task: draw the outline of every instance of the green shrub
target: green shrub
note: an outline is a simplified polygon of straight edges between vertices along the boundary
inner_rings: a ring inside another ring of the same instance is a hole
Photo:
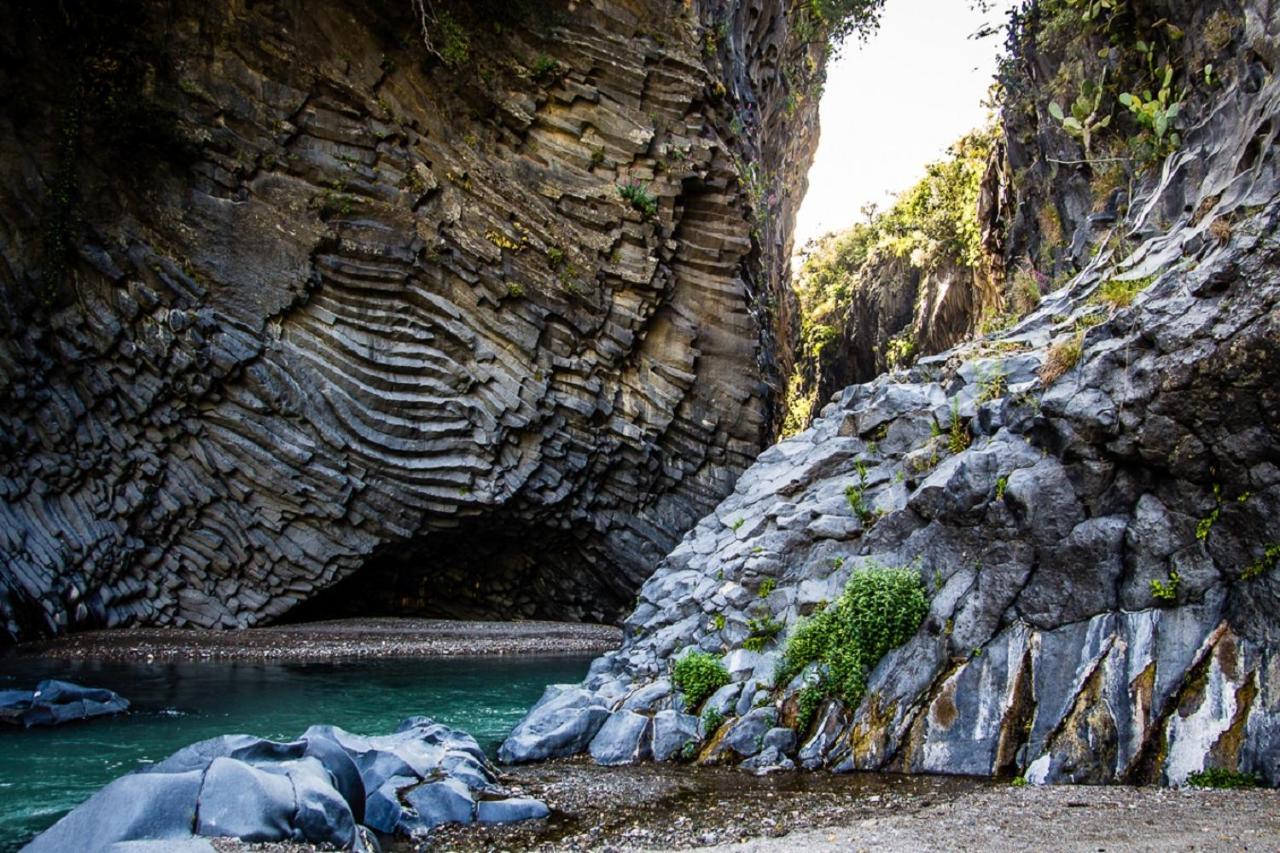
[[[1189,773],[1187,780],[1188,784],[1194,787],[1205,788],[1230,789],[1246,789],[1258,787],[1259,781],[1257,776],[1219,768],[1206,768],[1206,770]]]
[[[871,566],[853,573],[841,597],[831,606],[797,625],[788,640],[779,668],[778,683],[786,683],[811,663],[822,663],[827,669],[827,689],[852,708],[860,701],[870,671],[888,651],[904,643],[915,634],[929,608],[920,574],[912,569]]]
[[[710,654],[693,649],[675,662],[672,678],[674,685],[684,694],[688,708],[696,708],[709,696],[721,687],[731,682],[729,673],[718,658]]]

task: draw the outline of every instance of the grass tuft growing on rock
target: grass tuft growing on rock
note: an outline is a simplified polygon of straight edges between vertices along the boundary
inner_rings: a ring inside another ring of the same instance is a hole
[[[929,608],[919,572],[913,569],[871,566],[853,573],[841,597],[831,606],[797,625],[787,642],[779,668],[777,682],[784,685],[812,663],[820,663],[825,670],[825,692],[840,698],[851,708],[856,707],[863,694],[869,673],[886,653],[904,643],[915,634]]]
[[[675,686],[684,694],[688,708],[692,709],[698,707],[704,700],[721,687],[731,682],[728,671],[718,658],[708,653],[696,650],[692,650],[676,661],[673,669],[672,680]]]
[[[1077,333],[1054,342],[1049,349],[1040,371],[1040,379],[1045,386],[1051,385],[1078,364],[1083,350],[1083,336]]]

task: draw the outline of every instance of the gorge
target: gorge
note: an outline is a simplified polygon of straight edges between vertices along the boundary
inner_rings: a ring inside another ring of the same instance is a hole
[[[113,4],[23,2],[0,59],[0,325],[0,617],[10,646],[104,630],[244,631],[273,623],[389,616],[621,624],[621,646],[596,658],[579,685],[551,685],[495,751],[507,767],[572,756],[610,767],[668,762],[765,775],[791,769],[984,777],[1034,785],[1068,783],[1186,786],[1205,778],[1280,787],[1280,172],[1280,6],[1268,0],[1029,0],[1012,11],[995,97],[998,113],[886,211],[812,249],[792,282],[793,225],[816,144],[825,61],[840,36],[874,35],[877,0],[607,0],[551,2],[119,0]],[[463,733],[456,733],[487,779],[502,781]]]

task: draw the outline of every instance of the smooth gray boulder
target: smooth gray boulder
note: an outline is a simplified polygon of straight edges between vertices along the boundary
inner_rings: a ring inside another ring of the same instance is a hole
[[[136,840],[179,840],[192,838],[199,796],[204,776],[202,770],[177,773],[137,773],[124,776],[108,784],[24,847],[22,853],[96,853],[107,850],[117,842]]]
[[[596,703],[595,697],[587,691],[579,688],[570,688],[561,691],[537,705],[520,721],[500,747],[498,755],[500,761],[509,764],[530,762],[548,758],[575,754],[586,749],[610,715],[608,709]]]
[[[754,756],[761,751],[765,735],[776,726],[777,715],[773,707],[755,709],[736,721],[720,743],[721,750],[730,749],[742,757]]]
[[[698,717],[668,709],[654,714],[653,723],[652,754],[654,761],[664,761],[681,757],[686,744],[698,742]]]
[[[652,721],[649,717],[630,711],[623,710],[612,714],[593,739],[589,747],[590,755],[596,763],[610,766],[639,763],[652,757]]]
[[[416,813],[416,819],[411,819],[408,824],[416,830],[423,830],[447,823],[470,824],[475,818],[475,803],[467,786],[456,779],[447,779],[437,782],[432,782],[414,787],[404,797]]]

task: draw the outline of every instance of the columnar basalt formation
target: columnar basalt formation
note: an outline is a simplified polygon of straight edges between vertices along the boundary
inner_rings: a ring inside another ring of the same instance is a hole
[[[89,626],[138,623],[228,627],[277,618],[355,573],[340,595],[392,610],[611,619],[684,530],[717,503],[774,432],[778,377],[789,368],[791,302],[786,286],[791,224],[815,137],[816,103],[794,87],[821,70],[821,50],[792,36],[784,2],[449,4],[450,64],[425,49],[411,2],[138,3],[103,13],[91,4],[27,4],[3,38],[0,196],[0,614],[10,639]]]

